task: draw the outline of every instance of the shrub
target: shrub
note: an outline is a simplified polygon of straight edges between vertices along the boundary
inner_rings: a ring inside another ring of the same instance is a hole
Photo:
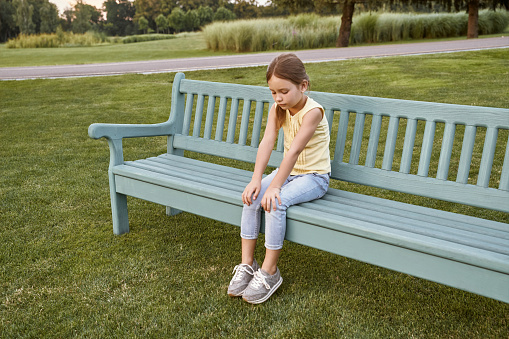
[[[111,40],[109,41],[115,42],[119,41],[125,44],[129,43],[133,43],[151,41],[159,40],[172,39],[176,37],[174,35],[166,34],[144,34],[142,35],[135,35],[124,37],[119,39]]]

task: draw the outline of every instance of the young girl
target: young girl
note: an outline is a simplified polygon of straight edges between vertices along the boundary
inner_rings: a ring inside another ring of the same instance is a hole
[[[287,53],[275,58],[268,67],[266,78],[275,103],[270,110],[266,129],[257,153],[254,172],[242,195],[244,205],[241,222],[242,262],[234,268],[234,275],[228,289],[229,296],[241,296],[249,303],[260,303],[266,301],[282,283],[282,279],[277,264],[282,247],[286,229],[286,211],[289,206],[320,198],[326,193],[329,182],[330,165],[329,144],[329,130],[323,107],[305,94],[309,87],[309,78],[301,61],[295,54]],[[266,177],[262,179],[281,126],[284,131],[284,157],[279,168]],[[265,240],[266,254],[261,268],[253,257],[260,226],[262,207],[265,212]]]

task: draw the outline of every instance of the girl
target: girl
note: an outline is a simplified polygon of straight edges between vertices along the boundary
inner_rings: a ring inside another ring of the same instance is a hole
[[[243,192],[242,197],[244,205],[241,222],[242,262],[234,268],[234,275],[227,290],[230,296],[242,296],[244,300],[250,303],[261,303],[268,299],[282,283],[282,279],[277,264],[282,247],[286,229],[286,211],[289,206],[320,198],[326,193],[329,182],[330,165],[328,124],[324,114],[323,107],[305,94],[309,87],[309,79],[302,62],[295,54],[287,53],[274,58],[267,70],[266,78],[275,103],[270,109],[266,129],[258,150],[252,179]],[[266,177],[262,179],[281,126],[284,131],[284,157],[279,168]],[[260,226],[262,207],[265,212],[266,250],[265,258],[261,268],[253,257]]]

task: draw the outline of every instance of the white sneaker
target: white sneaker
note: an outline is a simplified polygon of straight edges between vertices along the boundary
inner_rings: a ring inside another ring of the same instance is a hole
[[[254,277],[250,282],[248,287],[245,290],[243,294],[243,299],[248,302],[254,304],[258,304],[263,302],[267,300],[277,289],[281,284],[283,280],[281,276],[278,267],[275,275],[270,275],[266,272],[264,270],[260,269],[254,273]]]
[[[233,277],[230,282],[228,289],[228,295],[233,297],[242,296],[245,289],[247,288],[255,273],[255,272],[259,270],[259,265],[254,258],[252,266],[245,264],[240,264],[235,267],[232,273],[235,273]]]

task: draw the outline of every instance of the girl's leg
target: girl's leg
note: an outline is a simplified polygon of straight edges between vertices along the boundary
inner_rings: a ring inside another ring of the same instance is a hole
[[[277,169],[269,175],[265,177],[262,181],[260,193],[258,195],[251,205],[244,205],[242,213],[241,226],[242,250],[242,263],[245,264],[251,265],[253,261],[255,248],[260,228],[262,208],[261,207],[261,200],[264,194],[277,172]]]
[[[289,177],[281,189],[280,195],[281,199],[281,205],[278,204],[276,211],[265,212],[265,217],[266,225],[265,229],[266,239],[265,245],[266,249],[266,256],[262,266],[263,270],[270,274],[276,273],[277,262],[281,249],[282,249],[286,231],[286,212],[287,208],[293,205],[317,199],[321,197],[326,193],[329,182],[329,177],[327,174],[323,175],[315,174],[307,174],[305,175],[293,176]]]
[[[254,257],[254,252],[260,228],[261,214],[261,199],[267,188],[275,175],[275,172],[262,180],[262,184],[261,191],[256,199],[250,206],[244,205],[241,223],[242,253],[242,263],[234,267],[234,275],[228,287],[228,294],[233,297],[242,296],[255,274],[259,270],[259,266]]]
[[[254,253],[257,241],[257,239],[246,239],[242,238],[242,259],[241,263],[243,264],[247,264],[251,266],[252,266],[254,259]]]
[[[274,250],[266,249],[266,252],[264,260],[262,265],[262,269],[266,272],[271,275],[275,274],[277,270],[277,265],[280,253],[281,253],[281,249],[277,250]]]
[[[329,179],[328,175],[322,175],[309,174],[301,176],[292,176],[287,179],[281,189],[280,195],[281,199],[281,205],[278,204],[276,211],[272,210],[265,213],[266,219],[266,226],[265,230],[266,236],[266,255],[261,269],[254,273],[253,277],[246,288],[243,292],[243,299],[248,302],[255,304],[264,302],[276,291],[281,284],[283,280],[277,266],[278,259],[282,248],[286,229],[286,209],[291,205],[316,199],[324,195],[327,189]]]

